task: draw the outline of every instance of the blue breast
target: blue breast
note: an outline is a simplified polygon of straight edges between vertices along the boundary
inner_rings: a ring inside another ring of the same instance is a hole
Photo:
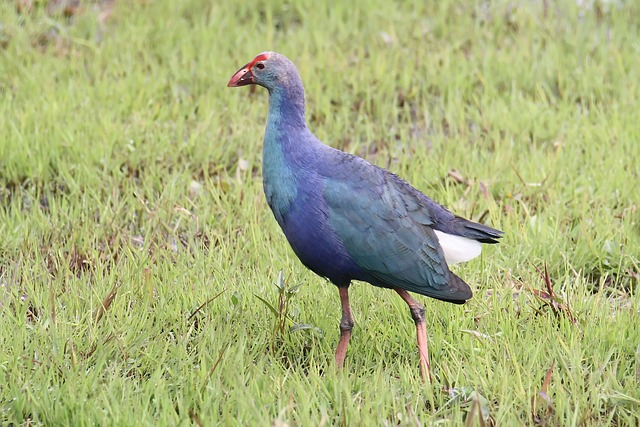
[[[305,188],[299,187],[295,198],[288,211],[282,218],[281,227],[290,245],[303,264],[317,274],[327,278],[339,286],[346,286],[352,278],[359,277],[363,274],[357,265],[347,252],[341,240],[327,220],[327,208],[321,193],[320,185],[310,188],[306,184]]]

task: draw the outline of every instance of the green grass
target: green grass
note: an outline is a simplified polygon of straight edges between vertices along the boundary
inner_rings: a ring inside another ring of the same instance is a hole
[[[640,132],[638,106],[640,95],[640,7],[633,1],[481,2],[450,0],[399,5],[379,0],[329,6],[311,2],[168,1],[118,2],[109,19],[100,20],[101,8],[89,2],[71,18],[46,13],[45,1],[36,1],[31,11],[17,11],[12,0],[0,5],[0,425],[408,425],[477,423],[501,425],[637,425],[640,421],[640,229]],[[475,290],[475,298],[461,307],[422,298],[427,310],[434,385],[420,382],[414,328],[405,304],[392,292],[357,283],[351,289],[356,325],[343,372],[332,366],[341,312],[336,288],[304,269],[288,246],[263,199],[260,170],[261,142],[267,109],[267,92],[225,88],[227,80],[238,68],[263,50],[280,50],[297,64],[307,88],[309,126],[323,141],[391,169],[457,213],[507,231],[502,244],[486,248],[481,258],[455,269]],[[280,297],[286,299],[286,319],[272,312]],[[545,294],[544,265],[548,268],[554,299]],[[463,177],[461,184],[448,174],[454,168]],[[289,332],[299,322],[312,328]]]

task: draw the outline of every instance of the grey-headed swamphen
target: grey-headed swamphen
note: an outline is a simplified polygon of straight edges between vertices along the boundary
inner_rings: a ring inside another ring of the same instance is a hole
[[[296,67],[287,57],[274,52],[263,52],[238,70],[229,81],[228,87],[237,87],[256,83],[269,91],[269,111],[263,145],[263,184],[268,204],[292,248],[303,264],[318,275],[327,278],[338,287],[342,307],[341,332],[335,356],[337,366],[342,367],[354,323],[347,290],[353,280],[365,281],[375,286],[394,289],[408,305],[416,326],[422,378],[431,378],[428,351],[424,307],[410,295],[408,291],[460,305],[472,297],[472,291],[465,282],[449,270],[448,264],[467,261],[480,255],[481,243],[496,243],[504,232],[456,216],[397,176],[360,158],[325,145],[314,136],[306,125],[304,88]]]

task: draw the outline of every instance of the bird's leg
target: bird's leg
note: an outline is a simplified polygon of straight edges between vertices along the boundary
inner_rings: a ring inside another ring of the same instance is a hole
[[[416,326],[417,342],[420,358],[420,370],[423,381],[427,379],[432,383],[428,350],[425,316],[425,308],[406,291],[402,289],[396,288],[395,290],[406,303],[409,306],[411,314]]]
[[[339,341],[335,355],[335,362],[340,369],[343,365],[351,335],[351,332],[354,325],[354,321],[352,315],[349,300],[348,291],[348,287],[339,287],[339,291],[342,309],[342,318],[340,324],[340,332],[341,332]]]

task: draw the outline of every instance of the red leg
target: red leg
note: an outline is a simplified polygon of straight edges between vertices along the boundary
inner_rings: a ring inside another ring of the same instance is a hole
[[[402,289],[396,288],[395,290],[406,303],[409,306],[411,314],[416,326],[417,342],[420,358],[420,370],[423,380],[429,379],[430,382],[432,382],[429,359],[424,307],[406,291]]]
[[[340,324],[340,329],[341,333],[335,356],[335,362],[340,369],[343,365],[351,335],[351,331],[354,324],[349,301],[348,291],[348,287],[340,287],[339,291],[342,309],[342,318]]]

